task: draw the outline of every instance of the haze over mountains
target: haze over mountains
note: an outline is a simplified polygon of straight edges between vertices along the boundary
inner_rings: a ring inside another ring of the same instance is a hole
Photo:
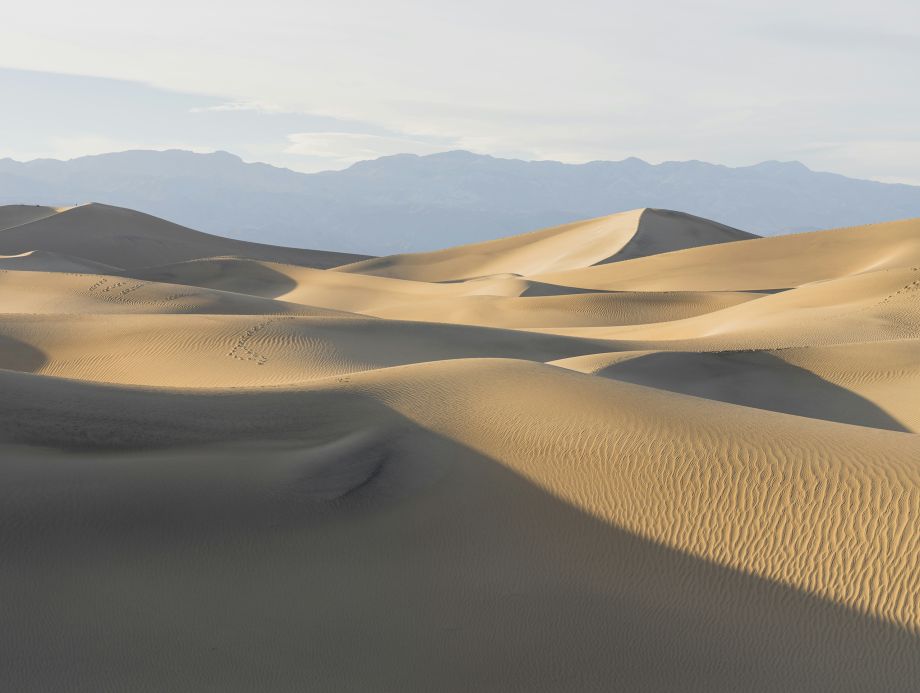
[[[168,151],[133,151],[83,157],[67,161],[39,160],[24,163],[0,159],[0,204],[39,204],[70,205],[92,201],[129,207],[210,233],[264,243],[376,255],[429,250],[498,237],[619,211],[645,207],[677,209],[761,235],[767,235],[862,224],[920,216],[920,187],[853,179],[829,173],[815,172],[796,162],[768,162],[738,169],[695,161],[651,165],[637,159],[576,165],[501,159],[459,151],[423,156],[403,154],[359,163],[343,171],[305,174],[258,163],[246,163],[229,153],[200,154],[174,150]]]

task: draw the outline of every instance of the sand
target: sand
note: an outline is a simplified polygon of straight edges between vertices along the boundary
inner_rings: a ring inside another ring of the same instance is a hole
[[[284,248],[220,237],[200,232],[137,211],[96,203],[90,203],[67,208],[29,207],[1,207],[0,218],[0,254],[12,255],[32,251],[46,251],[85,259],[119,268],[135,268],[199,258],[209,255],[241,255],[249,258],[289,262],[309,267],[330,267],[367,258],[349,254]]]
[[[753,234],[697,217],[667,210],[639,209],[590,220],[577,222],[501,239],[465,245],[435,252],[397,255],[355,262],[335,269],[340,271],[433,282],[464,280],[493,275],[510,274],[522,276],[584,268],[588,266],[622,261],[685,248],[756,238]]]
[[[245,244],[192,231],[130,210],[88,204],[74,209],[0,207],[0,583],[5,598],[0,628],[0,689],[20,691],[304,691],[915,690],[920,669],[920,220],[763,239],[676,211],[640,210],[433,253],[333,262],[329,254]]]

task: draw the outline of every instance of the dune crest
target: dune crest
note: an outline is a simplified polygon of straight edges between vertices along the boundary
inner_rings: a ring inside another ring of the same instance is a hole
[[[22,213],[15,215],[17,225],[0,229],[0,254],[12,255],[38,250],[78,257],[116,267],[133,268],[176,262],[214,255],[240,255],[253,258],[289,262],[309,267],[329,267],[354,260],[356,256],[340,253],[284,248],[230,239],[203,233],[133,210],[97,203],[90,203],[46,213],[49,208],[38,208],[44,211],[27,218]],[[0,210],[0,221],[13,214]]]
[[[0,207],[0,231],[9,229],[35,221],[53,216],[58,213],[65,210],[67,208],[60,208],[36,205],[6,205]]]
[[[501,239],[460,246],[440,251],[375,258],[335,268],[341,271],[431,282],[456,281],[505,274],[528,276],[577,269],[691,247],[756,238],[751,234],[690,215],[667,210],[639,209],[594,219],[568,224]]]
[[[642,209],[430,253],[371,258],[267,246],[208,235],[130,210],[92,204],[69,208],[0,206],[0,587],[5,595],[0,680],[8,690],[457,690],[914,690],[920,674],[920,219],[765,239],[677,211]]]

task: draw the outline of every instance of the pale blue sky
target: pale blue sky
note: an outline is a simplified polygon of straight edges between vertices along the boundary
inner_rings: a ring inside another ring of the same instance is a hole
[[[308,171],[343,167],[357,160],[398,152],[424,153],[460,148],[501,156],[574,162],[637,156],[653,162],[693,158],[739,166],[768,159],[801,160],[812,168],[889,181],[920,182],[920,91],[916,87],[920,61],[920,2],[896,0],[874,2],[762,0],[667,2],[415,1],[281,0],[206,2],[191,0],[138,4],[101,0],[36,2],[6,8],[0,28],[0,158],[66,157],[134,148],[226,149],[244,157]]]

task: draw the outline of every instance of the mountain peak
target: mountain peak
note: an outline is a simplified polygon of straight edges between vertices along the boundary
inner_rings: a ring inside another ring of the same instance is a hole
[[[768,160],[754,165],[748,168],[760,170],[784,172],[805,172],[812,173],[813,171],[800,161],[794,160],[788,161]]]

